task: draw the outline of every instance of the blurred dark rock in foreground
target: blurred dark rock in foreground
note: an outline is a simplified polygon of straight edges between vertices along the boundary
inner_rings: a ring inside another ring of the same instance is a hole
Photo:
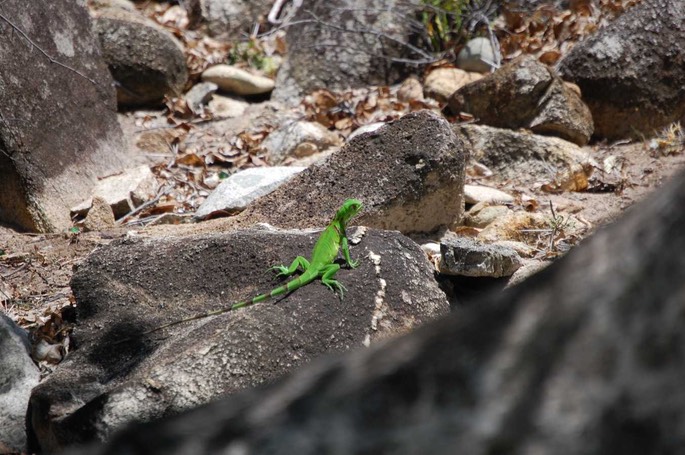
[[[119,453],[172,454],[211,453],[267,454],[363,453],[392,454],[446,453],[663,454],[681,453],[685,443],[685,396],[682,385],[685,374],[685,209],[685,178],[682,174],[636,207],[618,222],[601,231],[552,266],[518,286],[387,343],[336,358],[320,360],[270,386],[224,399],[172,418],[134,427],[115,436],[106,446],[84,448],[70,453],[109,454]]]

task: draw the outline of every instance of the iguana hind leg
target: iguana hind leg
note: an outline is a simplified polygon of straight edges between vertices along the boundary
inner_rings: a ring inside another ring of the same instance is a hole
[[[309,261],[305,258],[301,256],[297,256],[293,261],[289,267],[282,265],[278,265],[270,268],[279,272],[276,276],[290,276],[294,274],[300,267],[304,273],[310,266]]]
[[[340,295],[341,301],[344,293],[347,289],[340,283],[337,280],[333,279],[335,275],[340,268],[340,264],[333,263],[325,266],[321,269],[320,274],[321,278],[321,282],[334,292],[338,291]]]

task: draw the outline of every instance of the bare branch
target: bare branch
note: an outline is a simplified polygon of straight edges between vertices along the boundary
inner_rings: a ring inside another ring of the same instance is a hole
[[[284,15],[283,18],[279,18],[279,15],[283,9],[283,5],[286,0],[276,0],[269,13],[267,18],[269,23],[276,24],[280,24],[284,22],[288,22],[303,3],[303,0],[293,0],[293,4],[289,9]]]
[[[424,59],[416,59],[396,57],[392,57],[385,55],[379,55],[375,54],[372,56],[382,59],[395,63],[399,63],[419,65],[430,64],[434,63],[440,59],[439,57],[430,56]],[[337,43],[316,43],[308,46],[304,46],[301,48],[308,49],[315,49],[328,47],[331,48],[339,48],[341,44]],[[365,52],[367,50],[356,47],[350,47],[349,49],[361,52]]]
[[[288,26],[299,24],[309,24],[313,23],[331,29],[347,33],[371,35],[379,39],[384,39],[400,45],[409,49],[424,59],[421,61],[434,61],[437,59],[428,52],[418,47],[389,35],[381,31],[368,28],[350,28],[337,25],[321,20],[318,16],[309,10],[304,11],[313,18],[293,22],[287,25]]]
[[[22,30],[5,16],[0,12],[0,19],[7,23],[10,27],[29,43],[32,47],[38,50],[43,56],[49,60],[49,62],[57,65],[65,69],[74,73],[93,84],[95,86],[100,86],[100,84],[93,79],[87,76],[81,72],[61,62],[54,58],[44,50],[37,44]]]

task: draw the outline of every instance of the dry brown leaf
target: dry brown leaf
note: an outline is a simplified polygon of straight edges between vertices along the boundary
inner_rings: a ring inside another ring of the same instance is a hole
[[[538,210],[539,204],[537,200],[533,198],[528,196],[524,196],[523,198],[522,196],[521,204],[524,209],[528,212],[534,212]]]
[[[540,62],[545,64],[548,65],[552,65],[556,63],[560,58],[561,56],[561,52],[557,50],[552,50],[544,52],[540,55],[539,60]]]
[[[316,91],[311,95],[313,107],[314,106],[319,109],[330,109],[336,106],[338,103],[336,96],[331,92],[325,89],[321,89]]]
[[[567,191],[577,192],[586,190],[588,187],[588,176],[582,166],[574,166],[574,167],[558,173],[555,177],[554,181],[541,185],[542,190],[549,193],[559,193]]]
[[[189,153],[176,158],[175,162],[177,165],[181,165],[197,167],[204,167],[205,165],[204,159],[193,153]]]
[[[267,163],[262,159],[259,157],[255,155],[249,155],[249,158],[253,165],[261,167],[264,166],[268,166],[268,163]]]
[[[277,35],[275,39],[275,51],[284,56],[287,52],[287,47],[285,38],[285,34],[280,34],[282,35]]]
[[[352,119],[348,117],[349,118],[344,118],[337,121],[336,121],[334,125],[337,130],[344,130],[348,129],[352,127],[353,123]]]
[[[174,203],[169,203],[165,204],[159,204],[155,206],[141,212],[141,215],[146,216],[161,214],[166,213],[172,213],[176,211],[178,205]]]
[[[526,13],[525,9],[512,11],[505,8],[502,19],[496,20],[494,24],[500,41],[500,45],[505,61],[511,60],[522,53],[529,53],[539,58],[552,48],[557,49],[562,56],[577,42],[606,24],[613,18],[641,0],[600,0],[599,4],[591,0],[576,0],[569,10],[557,10],[547,5],[543,4],[530,13]],[[556,54],[548,54],[541,61],[558,61]]]

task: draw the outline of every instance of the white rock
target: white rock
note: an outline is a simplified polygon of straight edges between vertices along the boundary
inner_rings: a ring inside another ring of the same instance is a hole
[[[196,114],[202,112],[204,105],[206,105],[218,88],[218,86],[211,82],[202,82],[194,85],[184,96],[184,97],[189,108]]]
[[[350,134],[347,139],[348,142],[354,138],[362,134],[367,133],[373,132],[386,125],[386,122],[377,122],[361,126]]]
[[[297,174],[305,169],[304,167],[269,167],[251,168],[235,173],[225,180],[215,189],[198,209],[193,218],[202,219],[215,212],[226,212],[241,211],[250,203],[256,199],[273,191],[278,187],[292,178]]]
[[[112,209],[106,200],[99,196],[94,196],[92,199],[92,205],[83,223],[84,231],[102,231],[110,228],[115,225],[115,218]]]
[[[463,70],[484,73],[489,72],[491,68],[496,64],[495,52],[492,46],[490,39],[483,37],[478,37],[468,41],[464,48],[460,51],[457,57],[457,66]]]
[[[136,168],[129,169],[120,174],[108,177],[100,180],[93,191],[93,195],[89,198],[77,206],[71,209],[72,214],[82,214],[89,210],[92,204],[92,199],[97,196],[103,198],[110,206],[116,218],[120,218],[155,195],[158,185],[156,180],[150,169],[147,165],[142,165]]]
[[[222,90],[240,95],[252,95],[268,93],[274,89],[274,81],[266,77],[253,74],[244,70],[228,65],[221,64],[211,67],[204,71],[202,75],[202,80],[206,82],[212,82],[218,85]]]
[[[500,205],[489,205],[491,204],[481,202],[475,205],[465,214],[464,225],[479,228],[483,228],[485,227],[499,217],[507,214],[512,211],[510,208]]]
[[[214,94],[208,105],[208,109],[215,118],[236,118],[242,116],[249,105],[246,101],[224,96]]]
[[[330,131],[320,124],[315,122],[299,121],[288,123],[270,133],[261,144],[261,147],[267,151],[271,160],[270,162],[276,164],[280,163],[289,156],[300,158],[311,155],[317,152],[323,151],[331,147],[340,146],[342,141],[336,134]]]
[[[38,361],[45,361],[52,364],[57,364],[61,361],[63,357],[62,350],[63,346],[60,344],[51,344],[42,338],[33,348],[33,358]]]
[[[432,241],[433,242],[428,242],[420,245],[421,249],[427,254],[433,256],[431,255],[436,255],[440,254],[440,243]]]
[[[470,185],[466,184],[464,187],[464,199],[467,204],[475,204],[481,202],[494,203],[492,204],[501,203],[510,203],[514,201],[514,197],[504,192],[494,188],[483,186]]]

